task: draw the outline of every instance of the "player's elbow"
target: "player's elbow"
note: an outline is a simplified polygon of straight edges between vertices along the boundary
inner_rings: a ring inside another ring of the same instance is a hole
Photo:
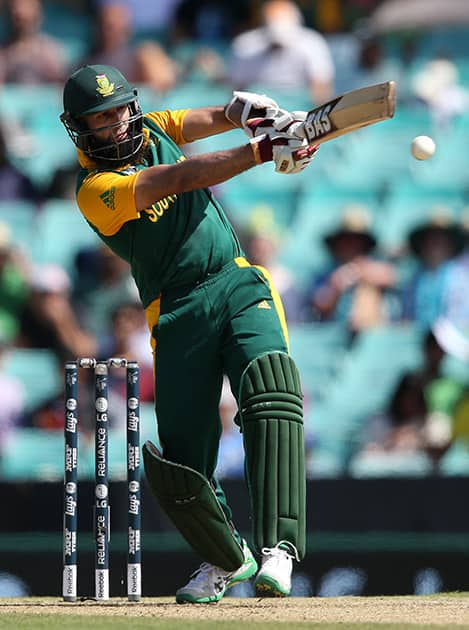
[[[185,178],[176,165],[161,165],[140,171],[136,181],[134,194],[136,207],[137,211],[141,211],[151,206],[156,201],[174,194],[185,192],[190,189],[189,183],[184,181]]]

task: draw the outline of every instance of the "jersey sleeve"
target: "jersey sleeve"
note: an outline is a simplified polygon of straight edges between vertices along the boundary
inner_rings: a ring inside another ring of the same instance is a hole
[[[186,115],[189,109],[183,109],[179,110],[168,110],[157,112],[151,112],[144,115],[155,123],[178,145],[182,145],[187,143],[187,141],[184,137],[182,132],[183,122]]]
[[[121,175],[115,172],[98,172],[89,174],[81,185],[77,195],[77,202],[83,216],[105,236],[111,236],[117,233],[127,221],[139,218],[140,214],[137,210],[135,202],[135,184],[138,173],[127,175]]]

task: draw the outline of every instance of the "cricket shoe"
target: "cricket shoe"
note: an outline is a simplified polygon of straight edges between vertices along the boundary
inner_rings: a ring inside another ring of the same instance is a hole
[[[238,583],[248,580],[256,574],[258,567],[257,563],[245,541],[243,541],[244,561],[240,568],[233,572],[229,572],[211,564],[207,563],[202,563],[200,567],[192,574],[188,583],[176,592],[176,603],[214,603],[219,601],[224,595],[226,590]]]
[[[293,565],[293,559],[299,560],[298,553],[294,545],[286,541],[280,541],[275,547],[262,549],[262,564],[255,581],[257,595],[263,597],[284,597],[289,595],[291,590],[291,577]]]

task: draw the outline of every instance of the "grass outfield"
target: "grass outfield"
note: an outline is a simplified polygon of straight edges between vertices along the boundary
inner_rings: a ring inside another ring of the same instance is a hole
[[[358,597],[266,599],[251,598],[247,599],[225,597],[218,605],[176,605],[173,598],[144,598],[141,603],[130,603],[120,599],[113,599],[108,603],[84,602],[69,604],[53,598],[0,599],[0,628],[46,630],[70,630],[133,629],[200,630],[204,629],[239,630],[241,621],[243,630],[273,630],[277,629],[302,630],[308,628],[326,630],[413,630],[425,629],[446,630],[453,628],[469,628],[469,593],[455,593],[430,596]]]

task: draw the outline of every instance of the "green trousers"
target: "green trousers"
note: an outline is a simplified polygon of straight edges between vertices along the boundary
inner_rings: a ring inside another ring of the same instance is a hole
[[[153,330],[155,352],[155,396],[159,438],[165,459],[189,466],[212,480],[215,470],[221,430],[219,403],[224,373],[228,376],[234,396],[238,401],[241,376],[250,362],[257,357],[272,351],[288,352],[288,337],[282,305],[266,271],[248,264],[244,258],[238,258],[195,287],[171,291],[161,296],[159,319]],[[217,483],[217,495],[229,519],[231,515],[222,490]]]

